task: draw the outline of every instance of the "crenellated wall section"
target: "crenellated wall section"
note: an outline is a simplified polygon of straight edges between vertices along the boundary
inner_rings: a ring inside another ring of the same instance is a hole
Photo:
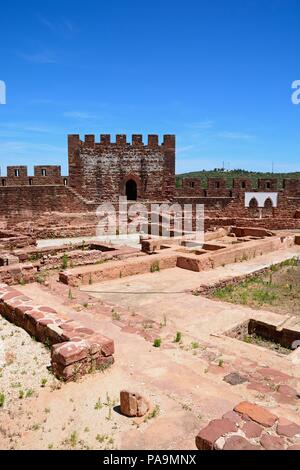
[[[49,235],[48,227],[54,225],[65,234],[64,227],[70,227],[69,234],[74,233],[74,226],[79,227],[78,220],[83,222],[83,213],[85,218],[81,230],[85,224],[88,232],[97,224],[96,209],[101,202],[109,201],[116,205],[120,196],[127,196],[130,201],[136,200],[148,204],[155,202],[177,202],[181,204],[204,204],[207,228],[212,224],[230,225],[240,223],[242,219],[247,219],[260,226],[265,224],[270,228],[300,228],[300,179],[284,179],[281,185],[276,178],[260,178],[254,186],[251,179],[242,177],[233,179],[229,186],[225,178],[209,178],[205,181],[198,178],[183,178],[178,189],[175,185],[175,135],[164,135],[161,142],[158,135],[150,134],[144,142],[141,134],[133,134],[130,140],[125,134],[119,134],[113,138],[108,134],[102,134],[97,138],[93,135],[86,135],[82,141],[78,134],[68,135],[68,154],[69,176],[62,176],[60,166],[42,165],[35,166],[33,174],[29,174],[27,166],[8,166],[6,176],[0,176],[0,225],[5,228],[11,225],[16,227],[26,221],[36,230],[40,229]],[[245,192],[278,193],[278,205],[274,208],[271,199],[267,198],[264,207],[260,208],[254,195],[249,207],[245,207]]]

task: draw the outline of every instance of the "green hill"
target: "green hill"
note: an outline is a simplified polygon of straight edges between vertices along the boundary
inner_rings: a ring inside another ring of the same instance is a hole
[[[225,178],[226,180],[227,187],[231,187],[233,178],[245,177],[252,180],[253,189],[257,187],[257,182],[259,178],[277,178],[279,182],[279,188],[281,188],[283,179],[287,178],[296,179],[300,179],[300,172],[281,173],[261,172],[253,172],[239,169],[233,170],[229,170],[215,169],[213,170],[206,170],[184,173],[176,175],[176,186],[179,187],[181,179],[186,177],[191,178],[201,178],[203,181],[203,187],[206,187],[207,177],[218,177]]]

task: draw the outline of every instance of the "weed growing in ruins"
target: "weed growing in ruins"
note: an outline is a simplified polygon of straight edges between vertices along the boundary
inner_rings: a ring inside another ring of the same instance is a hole
[[[105,263],[110,260],[104,258],[104,259],[97,260],[94,264],[99,265],[100,265]]]
[[[160,327],[162,328],[166,326],[167,326],[167,318],[165,314],[164,315],[163,320],[164,321],[160,322]]]
[[[67,270],[69,258],[67,254],[65,252],[61,259],[61,268],[65,270],[66,268]]]
[[[97,434],[96,439],[98,442],[103,443],[107,438],[108,440],[109,436],[105,434]]]
[[[155,405],[154,409],[149,413],[146,419],[147,420],[152,419],[156,417],[160,414],[160,409],[159,405]]]
[[[257,303],[261,305],[266,304],[272,304],[274,300],[278,299],[277,298],[277,296],[275,293],[269,292],[265,290],[260,290],[258,289],[253,291],[253,298]]]
[[[35,424],[31,427],[31,430],[36,431],[40,428],[40,424],[37,423]]]
[[[38,282],[40,284],[44,284],[45,282],[45,276],[41,274],[38,274],[36,277],[36,282]]]
[[[78,442],[78,435],[76,431],[73,431],[71,434],[69,439],[68,442],[72,448],[76,447],[76,446]]]
[[[152,263],[150,267],[150,272],[152,273],[161,271],[160,270],[160,266],[159,261],[156,261]]]
[[[299,265],[299,259],[296,257],[292,257],[294,258],[288,259],[282,262],[278,265],[277,264],[278,268],[279,269],[283,267],[295,267]]]
[[[224,360],[222,359],[221,358],[218,362],[218,366],[222,368],[224,367]]]
[[[191,344],[191,348],[194,349],[198,349],[200,346],[199,342],[192,342]]]
[[[108,415],[106,416],[106,420],[111,420],[112,418],[112,410],[116,403],[116,400],[111,400],[111,399],[108,393],[106,393],[106,401],[105,406],[109,407],[108,408]]]
[[[248,301],[248,293],[246,290],[245,292],[241,292],[240,297],[240,302],[241,304],[246,305]]]
[[[176,335],[173,342],[176,343],[180,343],[182,339],[182,333],[179,331],[177,331]]]
[[[99,398],[96,403],[94,407],[95,410],[99,410],[103,408],[102,401],[101,403],[101,398]]]
[[[46,385],[48,381],[48,379],[46,378],[42,378],[41,382],[41,386],[43,389]]]
[[[120,314],[113,309],[112,312],[112,319],[118,321],[122,320],[121,319],[121,318]]]
[[[68,296],[69,300],[73,300],[74,298],[72,292],[71,288],[70,290],[69,288]]]
[[[221,300],[223,300],[227,298],[228,296],[232,294],[233,290],[233,286],[231,285],[227,286],[223,287],[225,288],[217,288],[214,293],[214,296]]]
[[[161,346],[161,342],[162,342],[161,338],[156,338],[153,343],[153,346],[157,348],[159,348]]]
[[[22,390],[19,390],[19,394],[18,397],[19,395],[19,399],[23,399],[25,395],[25,394],[24,390],[20,389]]]
[[[104,450],[112,449],[114,442],[114,441],[113,437],[106,434],[97,434],[96,439],[100,444],[105,444]]]
[[[192,412],[190,411],[192,411],[192,407],[190,405],[186,404],[181,404],[182,408],[186,411]]]
[[[111,399],[108,393],[106,393],[106,399],[105,406],[111,407],[115,406],[116,402],[116,400],[111,400]]]
[[[96,372],[97,368],[96,362],[94,361],[92,361],[90,366],[87,372],[89,373],[87,374],[92,374]]]
[[[2,393],[0,393],[0,407],[1,409],[4,405],[5,401],[5,395]]]
[[[28,261],[32,262],[37,261],[42,258],[43,255],[40,253],[34,253],[28,256]]]

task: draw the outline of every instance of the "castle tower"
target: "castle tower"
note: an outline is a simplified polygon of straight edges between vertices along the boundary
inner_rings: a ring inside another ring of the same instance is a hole
[[[68,135],[69,185],[86,198],[95,202],[106,201],[117,201],[120,195],[126,195],[128,200],[166,201],[172,199],[175,193],[175,135],[165,135],[160,145],[158,135],[149,135],[147,144],[143,143],[142,135],[132,135],[132,142],[128,144],[126,135],[117,135],[115,142],[111,142],[111,136],[102,134],[99,142],[95,142],[95,135],[86,135],[84,141],[81,141],[79,135]]]

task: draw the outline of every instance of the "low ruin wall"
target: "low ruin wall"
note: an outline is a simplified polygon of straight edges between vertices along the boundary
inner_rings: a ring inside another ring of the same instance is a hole
[[[67,381],[75,380],[85,374],[98,369],[102,370],[110,366],[114,361],[114,342],[97,331],[85,327],[80,322],[70,319],[67,315],[47,306],[39,305],[33,300],[28,297],[18,290],[3,283],[0,286],[0,314],[16,325],[22,328],[39,341],[51,347],[51,367],[53,372],[57,378]]]
[[[72,286],[88,285],[99,282],[150,272],[158,271],[164,269],[176,267],[177,256],[174,252],[167,255],[159,255],[145,256],[141,258],[129,259],[126,262],[122,261],[108,262],[101,265],[91,266],[87,266],[65,270],[59,274],[59,280],[65,284]]]
[[[295,236],[268,236],[268,238],[256,240],[249,240],[239,245],[231,245],[212,251],[205,251],[205,246],[196,254],[181,247],[175,245],[156,254],[145,255],[143,258],[128,259],[126,263],[122,261],[108,262],[101,265],[85,266],[66,270],[59,273],[59,280],[65,284],[72,286],[90,285],[94,283],[150,272],[177,267],[198,272],[233,263],[240,262],[274,251],[287,248],[294,245],[295,240]],[[261,232],[265,235],[269,232]]]
[[[6,266],[0,266],[0,283],[4,283],[9,285],[22,284],[33,282],[36,280],[36,276],[38,271],[36,266],[32,263],[22,263],[18,264],[14,264]]]
[[[267,253],[290,247],[294,244],[294,236],[288,237],[271,237],[267,239],[254,241],[250,241],[213,252],[212,254],[205,253],[198,256],[191,254],[185,254],[181,256],[178,256],[177,262],[177,266],[183,269],[186,269],[198,272],[207,270],[233,263],[245,261]]]

